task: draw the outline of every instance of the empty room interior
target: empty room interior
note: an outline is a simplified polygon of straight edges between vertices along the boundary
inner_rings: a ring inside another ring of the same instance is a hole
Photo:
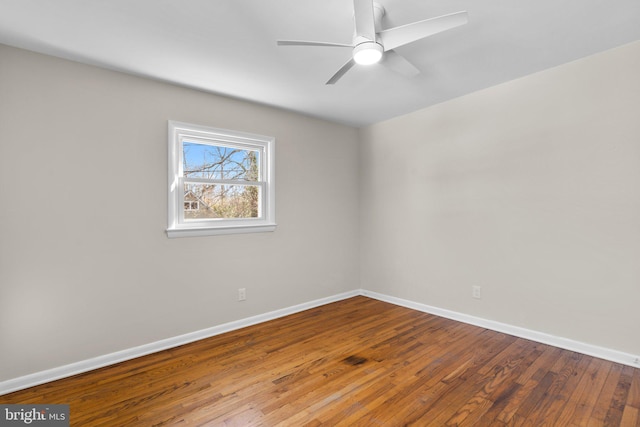
[[[640,3],[635,0],[553,2],[528,0],[514,4],[463,0],[191,1],[0,0],[0,422],[24,422],[29,411],[60,404],[66,426],[228,425],[241,426],[446,426],[640,426]]]

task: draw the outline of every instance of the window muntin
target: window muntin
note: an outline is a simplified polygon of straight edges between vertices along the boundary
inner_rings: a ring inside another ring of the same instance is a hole
[[[257,231],[274,231],[275,225],[273,164],[274,138],[176,122],[169,122],[169,226],[167,230],[169,237],[252,232]]]

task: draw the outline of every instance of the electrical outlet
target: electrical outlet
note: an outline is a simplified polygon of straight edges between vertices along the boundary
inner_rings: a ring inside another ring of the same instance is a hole
[[[246,300],[246,289],[244,288],[239,288],[238,291],[238,301],[242,301]]]
[[[472,297],[476,299],[481,299],[481,287],[479,286],[472,286]]]

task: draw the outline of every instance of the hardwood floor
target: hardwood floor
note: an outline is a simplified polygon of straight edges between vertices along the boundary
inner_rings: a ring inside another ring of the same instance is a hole
[[[286,426],[401,426],[640,426],[640,370],[362,297],[356,297],[205,340],[0,397],[0,403],[69,403],[72,426],[169,426],[173,425]]]

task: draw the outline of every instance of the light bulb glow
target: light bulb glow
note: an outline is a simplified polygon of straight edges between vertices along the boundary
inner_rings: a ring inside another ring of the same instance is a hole
[[[367,41],[356,46],[353,51],[353,58],[356,63],[362,65],[368,65],[376,63],[380,61],[382,57],[383,53],[383,48],[380,44],[371,41]]]

